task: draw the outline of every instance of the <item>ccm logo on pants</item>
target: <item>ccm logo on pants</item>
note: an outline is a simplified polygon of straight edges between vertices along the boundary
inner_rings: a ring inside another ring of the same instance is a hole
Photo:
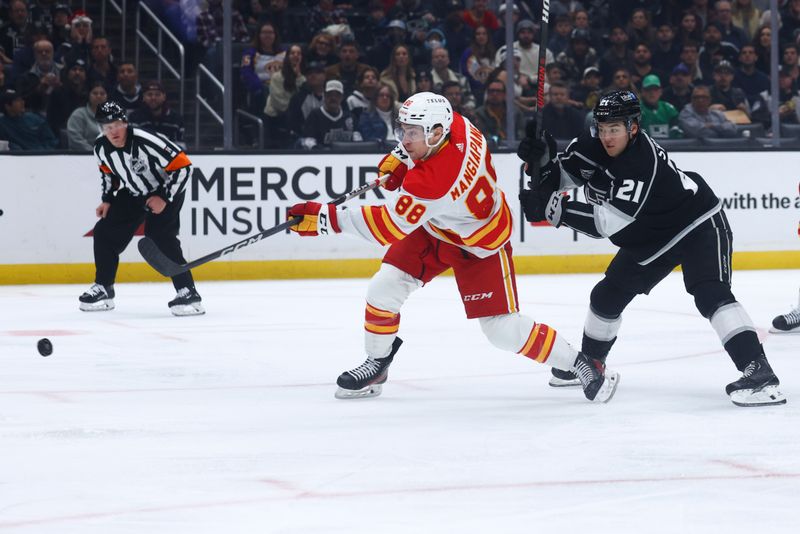
[[[464,302],[473,301],[477,301],[492,298],[493,292],[486,293],[481,293],[469,295],[465,295],[463,298]]]

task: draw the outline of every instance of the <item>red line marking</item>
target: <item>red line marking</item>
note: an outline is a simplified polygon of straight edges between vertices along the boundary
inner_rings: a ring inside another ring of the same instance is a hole
[[[14,336],[70,336],[87,334],[85,331],[57,330],[11,330],[3,332],[3,335]]]
[[[55,523],[114,517],[135,514],[157,513],[180,510],[219,508],[261,503],[315,499],[361,498],[376,496],[440,493],[481,490],[486,491],[550,487],[566,487],[623,484],[641,484],[669,482],[702,482],[734,480],[785,479],[800,479],[800,473],[777,474],[728,475],[712,476],[673,476],[631,479],[613,479],[554,481],[538,481],[504,484],[476,484],[472,485],[385,489],[369,489],[357,491],[329,492],[318,492],[299,490],[291,490],[291,484],[283,481],[273,481],[277,487],[299,492],[295,495],[280,497],[269,497],[179,504],[165,506],[133,508],[124,510],[66,515],[43,518],[0,522],[0,529],[5,529]],[[263,479],[261,481],[270,483],[270,479]]]
[[[714,459],[709,462],[735,468],[744,471],[752,473],[756,473],[767,476],[780,475],[771,471],[746,464],[729,460],[721,459]]]
[[[44,396],[53,395],[86,394],[114,394],[160,392],[213,391],[258,389],[286,389],[316,387],[333,387],[333,381],[323,383],[287,384],[262,384],[227,386],[188,387],[172,388],[138,388],[95,390],[57,390],[53,391],[39,390],[16,390],[0,391],[0,395],[40,395]],[[442,381],[468,379],[495,378],[510,376],[517,377],[523,375],[538,375],[545,374],[548,370],[545,366],[537,365],[532,367],[532,371],[467,375],[457,375],[400,379],[395,379],[391,383],[400,384],[411,389],[427,390],[430,389],[414,383],[430,381]],[[706,351],[684,355],[613,365],[614,368],[641,365],[694,358],[723,353],[724,349]]]

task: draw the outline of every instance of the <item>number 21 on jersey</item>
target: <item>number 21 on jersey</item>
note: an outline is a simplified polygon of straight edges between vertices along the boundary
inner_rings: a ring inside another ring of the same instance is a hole
[[[622,200],[635,203],[639,203],[644,187],[644,182],[630,179],[625,179],[617,190],[615,197]]]

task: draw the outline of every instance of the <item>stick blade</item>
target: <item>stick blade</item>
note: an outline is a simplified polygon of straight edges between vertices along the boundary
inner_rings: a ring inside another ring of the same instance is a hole
[[[167,258],[154,242],[151,238],[145,236],[138,242],[138,250],[147,263],[163,276],[170,278],[185,271],[184,267]]]

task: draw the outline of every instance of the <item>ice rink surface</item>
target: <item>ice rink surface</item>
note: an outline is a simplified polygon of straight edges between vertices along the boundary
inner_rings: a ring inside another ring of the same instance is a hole
[[[734,275],[734,292],[756,322],[789,404],[771,408],[736,408],[724,393],[724,386],[739,376],[707,321],[698,315],[678,273],[630,305],[608,364],[622,373],[618,393],[609,405],[588,404],[579,390],[547,387],[548,369],[520,356],[495,350],[483,337],[477,322],[465,320],[453,278],[440,278],[413,295],[402,312],[401,336],[404,340],[381,398],[345,401],[333,399],[337,374],[363,362],[362,335],[366,280],[198,283],[208,314],[202,317],[172,318],[165,303],[174,295],[171,284],[118,284],[115,312],[80,313],[76,296],[89,286],[0,286],[0,532],[47,534],[454,533],[800,533],[800,336],[766,334],[772,317],[796,304],[799,271],[739,271]],[[518,281],[522,310],[579,344],[590,289],[601,275],[521,276]],[[53,356],[38,355],[35,341],[45,336],[54,342]]]

